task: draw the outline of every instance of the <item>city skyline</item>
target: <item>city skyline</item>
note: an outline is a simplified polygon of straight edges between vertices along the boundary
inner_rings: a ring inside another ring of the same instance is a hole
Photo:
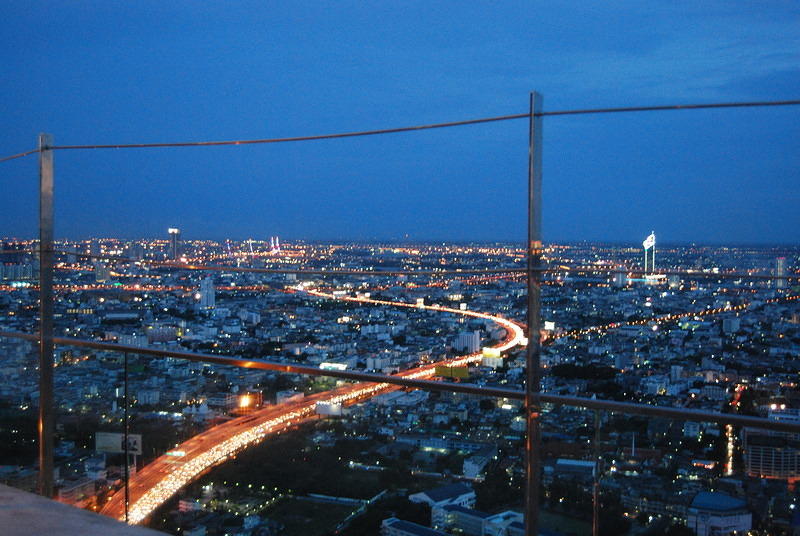
[[[521,239],[502,240],[498,239],[476,240],[460,239],[413,239],[409,237],[395,237],[367,239],[361,239],[349,237],[327,238],[307,238],[296,236],[287,236],[285,240],[288,244],[305,244],[392,245],[396,246],[409,245],[426,245],[479,246],[494,245],[524,248],[525,241]],[[800,247],[796,242],[741,242],[661,241],[660,245],[665,248],[706,247],[725,247],[744,248],[751,247],[760,249],[791,250]],[[84,235],[80,236],[56,236],[55,242],[122,241],[126,242],[149,241],[168,241],[169,237],[156,234],[149,236],[130,234],[131,235],[103,236]],[[582,239],[568,240],[544,240],[545,246],[606,246],[633,249],[641,248],[640,240],[634,238],[628,241],[618,240],[598,240]],[[223,244],[228,241],[245,245],[249,242],[267,244],[274,234],[267,233],[266,235],[240,236],[183,236],[180,241],[189,243],[200,242],[212,242]],[[28,236],[0,236],[0,242],[34,242],[38,240],[35,235]]]
[[[219,536],[782,534],[800,521],[800,8],[791,3],[10,4],[0,22],[0,47],[8,52],[0,111],[0,491],[4,499],[12,505],[0,525],[26,536],[35,526],[18,518],[60,517],[50,500],[173,535]],[[6,500],[6,492],[38,491],[45,517]]]
[[[155,241],[99,240],[59,244],[68,253],[56,271],[54,317],[58,423],[77,415],[86,422],[57,434],[57,500],[119,518],[125,516],[123,480],[129,478],[129,520],[180,535],[244,522],[244,529],[289,521],[281,512],[310,493],[352,498],[358,503],[388,488],[402,488],[396,503],[413,504],[418,496],[459,481],[471,516],[512,519],[521,535],[524,419],[520,413],[527,357],[525,275],[518,269],[525,250],[518,246],[292,244],[275,236],[260,242],[169,241],[168,229]],[[553,247],[545,253],[550,270],[541,276],[541,386],[548,408],[543,419],[542,482],[550,494],[539,507],[566,520],[616,522],[621,529],[679,523],[692,528],[717,523],[694,513],[710,500],[731,501],[741,529],[776,527],[798,496],[786,483],[796,478],[800,449],[791,441],[780,452],[791,468],[769,460],[780,446],[753,427],[765,424],[789,431],[797,428],[797,349],[800,342],[797,247],[784,256],[769,248],[659,248],[657,266],[666,273],[638,276],[643,257],[638,242],[635,247]],[[37,326],[34,254],[26,253],[2,275],[3,387],[0,396],[21,418],[32,414],[37,376],[28,343]],[[306,509],[303,518],[333,528],[345,514],[362,524],[342,534],[378,534],[379,524],[412,522],[438,530],[462,523],[435,512],[423,517],[379,501],[360,510],[349,508],[337,518]],[[9,435],[5,461],[19,460],[3,477],[14,486],[30,487],[32,450],[19,450],[36,427]],[[127,478],[101,437],[124,438],[119,426],[126,421],[142,449]],[[589,513],[588,480],[594,475],[608,511]],[[768,499],[781,505],[767,518],[757,516]],[[83,251],[118,256],[105,261],[80,256]],[[460,379],[459,383],[413,383],[435,377]],[[167,260],[178,245],[187,262]],[[417,386],[430,391],[397,392],[399,386]],[[613,415],[620,401],[632,415]],[[571,488],[563,504],[552,493]],[[344,479],[356,479],[363,488],[342,485]],[[311,447],[285,449],[283,440]],[[595,448],[585,440],[595,426]],[[436,483],[418,479],[421,470]],[[593,455],[605,460],[595,470]],[[605,409],[595,416],[591,404]]]

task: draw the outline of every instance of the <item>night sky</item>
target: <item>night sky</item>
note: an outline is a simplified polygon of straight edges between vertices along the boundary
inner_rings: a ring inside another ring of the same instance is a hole
[[[38,132],[52,132],[57,144],[161,142],[293,136],[380,128],[527,112],[529,90],[541,91],[548,110],[611,106],[650,105],[800,98],[800,5],[795,2],[360,2],[160,2],[5,2],[0,20],[0,157],[35,147]],[[165,237],[167,227],[181,227],[184,238],[262,238],[277,234],[286,239],[503,241],[524,239],[527,171],[527,120],[355,139],[241,147],[56,152],[56,237]],[[602,240],[638,244],[653,229],[663,243],[800,243],[800,107],[545,118],[544,132],[544,232],[546,241]],[[33,157],[0,164],[4,203],[0,212],[0,236],[36,236],[37,160]]]

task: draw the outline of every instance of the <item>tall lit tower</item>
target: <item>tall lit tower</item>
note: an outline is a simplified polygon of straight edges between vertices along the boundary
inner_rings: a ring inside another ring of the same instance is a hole
[[[776,288],[783,289],[787,287],[787,279],[785,278],[786,272],[786,257],[777,257],[776,262],[775,275],[777,276],[776,283]]]
[[[169,249],[168,254],[169,258],[176,261],[179,257],[180,231],[178,228],[168,228],[169,242]]]
[[[648,250],[652,251],[651,252],[651,266],[650,270],[655,272],[655,249],[656,239],[654,231],[643,241],[644,255],[644,271],[646,275],[648,268]]]

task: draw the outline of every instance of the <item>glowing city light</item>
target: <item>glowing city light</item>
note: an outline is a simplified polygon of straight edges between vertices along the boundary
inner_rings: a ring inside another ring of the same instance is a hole
[[[129,512],[129,523],[137,524],[143,521],[172,496],[208,469],[229,459],[244,448],[260,442],[271,434],[279,432],[314,417],[317,403],[340,404],[351,404],[399,387],[385,383],[374,384],[360,383],[346,386],[309,397],[294,403],[287,409],[271,407],[249,416],[249,421],[230,421],[237,425],[237,432],[231,435],[193,456],[185,455],[186,461],[178,466],[174,464],[175,452],[187,453],[188,449],[172,451],[159,458],[137,473],[134,479],[157,478],[156,482],[137,499],[131,501]],[[330,294],[298,286],[298,289],[319,297],[388,306],[419,308],[489,320],[502,326],[507,332],[506,338],[497,345],[490,347],[499,354],[527,342],[522,327],[512,321],[485,313],[433,305],[423,305]],[[401,372],[397,376],[414,379],[425,379],[434,376],[437,365],[462,366],[481,361],[484,350],[475,353]],[[104,512],[124,519],[122,494],[117,493],[103,508]],[[242,395],[239,400],[239,407],[249,407],[252,402],[251,395]],[[197,442],[197,436],[184,444]],[[248,423],[245,428],[241,428],[244,422]],[[136,488],[135,481],[131,487]]]

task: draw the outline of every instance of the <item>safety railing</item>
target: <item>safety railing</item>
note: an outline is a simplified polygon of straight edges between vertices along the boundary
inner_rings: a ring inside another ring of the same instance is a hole
[[[39,264],[40,326],[38,335],[4,332],[0,336],[28,340],[39,344],[39,489],[42,494],[51,496],[53,485],[53,354],[56,344],[155,357],[170,357],[185,360],[297,374],[322,375],[379,385],[393,385],[417,389],[455,392],[523,401],[525,411],[525,521],[527,534],[537,534],[539,517],[541,460],[538,453],[541,443],[540,424],[543,404],[579,407],[597,411],[616,412],[685,421],[694,420],[729,425],[754,427],[777,432],[800,433],[800,425],[734,414],[718,413],[541,393],[541,340],[535,329],[528,335],[525,391],[428,380],[405,376],[389,376],[363,372],[322,370],[298,365],[124,346],[94,341],[55,337],[53,326],[54,293],[53,288],[54,258],[53,215],[53,152],[63,150],[140,149],[160,147],[239,145],[294,142],[403,132],[529,118],[528,197],[528,238],[525,249],[527,267],[490,270],[473,270],[469,269],[404,271],[312,270],[273,268],[242,268],[184,263],[162,263],[175,269],[264,273],[297,273],[322,276],[349,275],[365,276],[470,274],[485,273],[517,273],[525,276],[527,288],[527,326],[540,326],[540,296],[541,276],[549,271],[578,273],[617,273],[616,268],[574,266],[551,269],[544,267],[541,228],[542,118],[552,116],[765,106],[800,105],[800,100],[773,102],[755,102],[552,111],[543,111],[540,94],[531,93],[529,113],[438,124],[329,135],[232,141],[88,145],[55,145],[50,135],[41,135],[37,149],[10,156],[0,161],[38,154],[40,161],[40,237],[38,247]],[[661,271],[661,275],[686,275],[722,279],[779,279],[773,275],[738,273],[707,273],[688,271]],[[787,280],[798,277],[790,273],[779,278]]]

